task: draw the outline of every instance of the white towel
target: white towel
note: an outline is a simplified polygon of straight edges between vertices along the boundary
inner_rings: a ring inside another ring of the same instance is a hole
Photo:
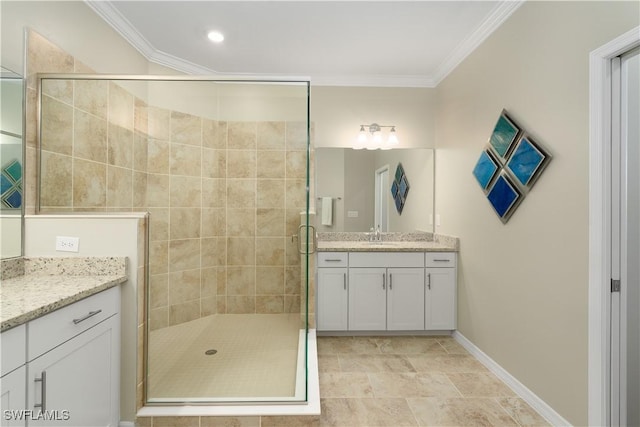
[[[332,226],[332,206],[333,202],[331,197],[323,197],[322,200],[322,225],[328,226]]]

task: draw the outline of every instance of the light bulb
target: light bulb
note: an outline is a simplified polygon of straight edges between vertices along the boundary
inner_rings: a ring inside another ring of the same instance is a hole
[[[377,145],[380,145],[382,142],[382,136],[380,131],[376,131],[378,132],[374,132],[373,138],[373,142]]]
[[[221,33],[217,31],[210,31],[207,35],[208,39],[215,43],[219,43],[223,41],[224,39],[224,35]]]
[[[364,128],[364,126],[361,126],[358,136],[357,141],[362,144],[364,145],[367,141],[367,134]]]
[[[391,128],[387,142],[389,145],[393,145],[394,146],[399,144],[399,141],[394,127]]]

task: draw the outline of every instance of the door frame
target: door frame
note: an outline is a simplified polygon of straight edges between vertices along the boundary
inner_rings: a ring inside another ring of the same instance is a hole
[[[610,314],[611,292],[607,285],[611,279],[611,249],[610,210],[612,194],[611,189],[611,134],[612,130],[611,113],[611,65],[612,59],[640,45],[640,27],[636,27],[590,53],[589,114],[589,261],[588,316],[588,425],[610,425],[610,380]]]
[[[374,207],[374,231],[379,224],[382,232],[389,231],[389,211],[388,194],[386,198],[382,196],[383,192],[388,191],[383,187],[388,186],[390,170],[390,166],[388,164],[378,168],[375,172],[375,184]],[[381,210],[385,210],[386,215],[384,215],[386,219],[385,224],[380,224],[381,218],[380,219]],[[386,172],[387,182],[383,183],[382,177],[384,172]]]

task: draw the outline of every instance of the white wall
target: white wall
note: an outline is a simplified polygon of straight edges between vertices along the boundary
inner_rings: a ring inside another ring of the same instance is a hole
[[[639,2],[527,2],[521,7],[447,78],[437,88],[437,119],[436,210],[441,214],[442,226],[436,231],[461,237],[458,300],[458,325],[461,333],[574,425],[587,425],[587,355],[588,271],[588,128],[589,52],[639,24]],[[506,108],[520,124],[551,151],[554,158],[506,226],[499,221],[471,173],[502,108]]]
[[[25,219],[25,257],[50,256],[105,256],[128,257],[128,281],[121,285],[121,387],[121,420],[135,421],[136,387],[137,383],[136,366],[139,357],[137,336],[139,321],[138,317],[142,315],[138,306],[138,292],[144,291],[140,267],[144,265],[144,242],[138,241],[139,228],[146,214],[133,214],[129,215],[62,216],[48,215],[28,215]],[[56,236],[64,236],[79,237],[79,253],[55,252]]]

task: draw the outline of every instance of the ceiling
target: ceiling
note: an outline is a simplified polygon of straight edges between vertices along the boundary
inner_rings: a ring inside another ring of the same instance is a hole
[[[146,57],[150,61],[190,74],[308,77],[314,85],[434,87],[508,17],[523,1],[304,1],[168,1],[164,0],[126,1],[92,1],[86,0],[87,4]],[[225,40],[217,45],[206,39],[209,30],[218,30],[224,34]]]

